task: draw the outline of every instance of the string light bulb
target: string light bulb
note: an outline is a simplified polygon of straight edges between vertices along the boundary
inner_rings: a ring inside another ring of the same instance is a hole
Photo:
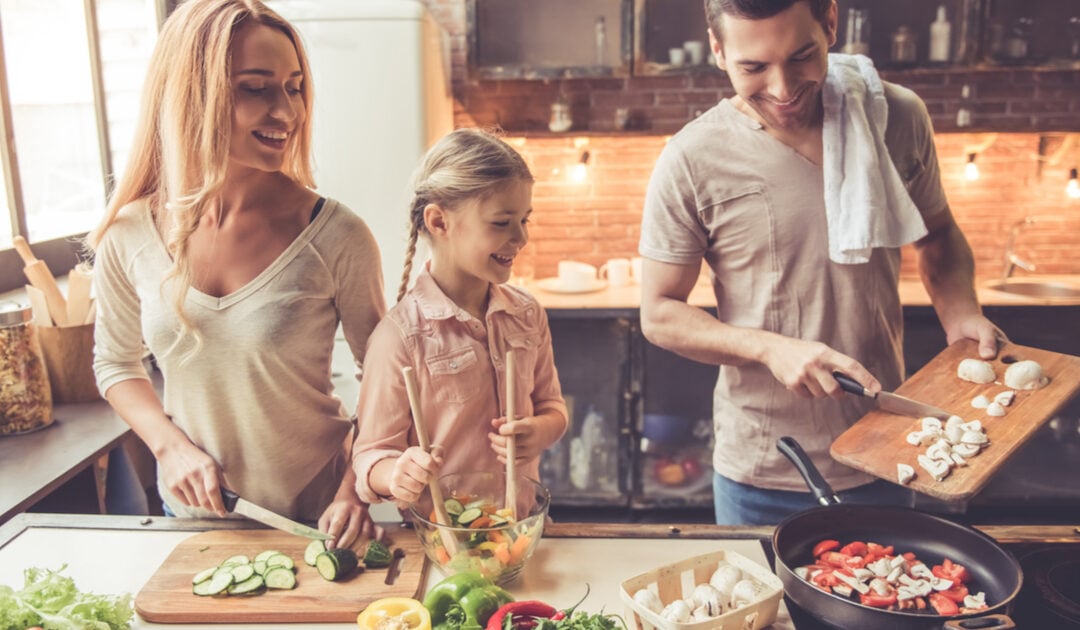
[[[976,163],[977,154],[973,152],[968,154],[965,169],[965,178],[970,181],[975,181],[979,179],[980,175],[979,169]]]
[[[1069,170],[1069,179],[1065,189],[1067,197],[1071,199],[1080,199],[1080,181],[1078,181],[1078,169],[1074,167]]]
[[[587,179],[588,171],[587,165],[590,158],[589,150],[584,150],[581,155],[580,161],[571,167],[569,174],[571,180],[576,183],[583,183]]]

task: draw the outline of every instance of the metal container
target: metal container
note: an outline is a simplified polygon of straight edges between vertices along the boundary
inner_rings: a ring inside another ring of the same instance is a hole
[[[52,398],[50,385],[35,326],[30,321],[30,309],[14,302],[1,302],[0,307],[0,436],[4,436],[30,432],[47,426],[52,423]]]

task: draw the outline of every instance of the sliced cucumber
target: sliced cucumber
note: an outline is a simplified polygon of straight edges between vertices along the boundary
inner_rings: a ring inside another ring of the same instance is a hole
[[[392,558],[391,552],[383,543],[378,540],[373,539],[368,543],[362,560],[365,567],[374,569],[377,568],[385,568],[390,565]]]
[[[320,540],[312,540],[305,549],[304,554],[304,559],[305,563],[311,566],[315,566],[317,556],[326,551],[325,542]]]
[[[283,554],[278,553],[269,557],[266,561],[267,566],[267,570],[276,567],[283,567],[290,570],[294,568],[295,564],[291,557]]]
[[[238,595],[252,593],[264,587],[265,583],[262,576],[254,575],[239,583],[235,583],[227,589],[230,595]]]
[[[492,514],[488,516],[491,520],[493,525],[497,525],[506,523],[507,519],[497,514]]]
[[[222,562],[220,566],[233,565],[241,565],[250,564],[251,562],[250,558],[245,555],[235,555],[228,558]]]
[[[260,561],[265,561],[271,556],[280,554],[281,552],[274,550],[268,550],[261,552],[254,557],[252,561],[253,563],[257,563]]]
[[[482,499],[478,499],[467,503],[463,507],[464,510],[475,509],[479,509],[489,502]]]
[[[255,570],[253,566],[249,564],[237,565],[231,567],[231,573],[233,574],[234,582],[239,583],[243,582],[255,575]]]
[[[192,579],[192,583],[195,584],[206,581],[212,578],[213,576],[220,567],[215,566],[201,571],[195,575]]]
[[[227,590],[233,583],[233,577],[231,572],[217,572],[209,579],[205,580],[193,585],[192,591],[195,595],[202,596],[209,596],[221,594]]]
[[[459,524],[463,525],[467,525],[481,516],[483,512],[478,508],[468,508],[461,512],[457,519]]]
[[[274,589],[291,589],[295,588],[297,583],[295,575],[292,570],[281,567],[274,567],[267,571],[264,580],[267,588]]]
[[[454,516],[459,515],[465,509],[461,502],[453,498],[445,499],[444,505],[447,513]]]
[[[358,559],[355,553],[350,549],[335,548],[319,554],[316,559],[316,569],[323,578],[329,581],[335,581],[344,577],[358,567]]]
[[[253,562],[253,567],[256,573],[261,575],[265,575],[267,571],[267,565],[265,560]]]

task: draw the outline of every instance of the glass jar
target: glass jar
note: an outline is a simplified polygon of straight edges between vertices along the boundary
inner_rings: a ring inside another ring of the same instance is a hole
[[[905,25],[900,25],[892,35],[891,58],[891,62],[898,64],[909,64],[916,62],[916,46],[915,35],[911,28]]]
[[[2,302],[0,306],[0,437],[29,432],[46,427],[53,422],[51,389],[40,346],[36,329],[30,321],[30,309],[14,302]]]

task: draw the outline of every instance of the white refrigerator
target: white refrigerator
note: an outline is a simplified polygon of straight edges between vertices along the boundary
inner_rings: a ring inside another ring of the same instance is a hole
[[[424,152],[437,139],[452,129],[453,108],[450,84],[450,61],[447,36],[421,3],[415,0],[273,0],[267,4],[292,23],[299,31],[309,57],[314,84],[313,143],[317,192],[345,203],[370,225],[381,249],[385,291],[389,305],[394,301],[403,268],[408,226],[409,181]],[[424,260],[424,252],[419,252],[417,262]]]

